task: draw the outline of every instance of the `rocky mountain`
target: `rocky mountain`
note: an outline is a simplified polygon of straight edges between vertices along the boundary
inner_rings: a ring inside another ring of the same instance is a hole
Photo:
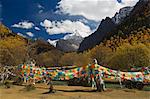
[[[111,18],[107,17],[107,18],[102,20],[101,23],[98,28],[94,33],[87,37],[82,41],[78,50],[78,51],[82,51],[93,48],[95,46],[100,43],[103,39],[103,38],[107,38],[106,37],[111,34],[110,33],[116,26],[116,25],[112,20]]]
[[[138,31],[138,29],[144,27],[149,28],[150,26],[149,22],[150,24],[150,0],[139,0],[139,2],[135,5],[133,9],[129,15],[129,16],[124,19],[121,24],[116,27],[114,31],[112,31],[112,35],[118,35],[124,37],[125,35],[129,35],[129,34],[133,32],[131,31]]]
[[[118,14],[117,12],[113,18],[107,18],[103,20],[102,21],[98,28],[94,33],[87,37],[82,41],[78,50],[79,51],[81,52],[85,50],[90,49],[99,44],[105,39],[109,39],[111,36],[116,35],[123,36],[128,35],[132,31],[136,30],[141,27],[146,26],[146,27],[150,27],[150,0],[139,0],[139,2],[133,7],[126,7],[120,10]]]
[[[64,52],[68,52],[77,51],[79,47],[81,42],[82,42],[83,38],[79,35],[78,34],[75,34],[67,36],[63,39],[59,39],[61,40],[57,41],[56,46],[56,48],[63,51]]]

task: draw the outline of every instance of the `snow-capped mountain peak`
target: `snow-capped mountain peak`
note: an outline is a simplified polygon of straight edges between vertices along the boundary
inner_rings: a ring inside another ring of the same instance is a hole
[[[47,42],[54,46],[55,48],[56,46],[56,44],[58,40],[54,40],[48,39]]]

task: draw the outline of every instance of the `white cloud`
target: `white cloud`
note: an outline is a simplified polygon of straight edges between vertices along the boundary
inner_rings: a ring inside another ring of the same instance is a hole
[[[45,18],[44,22],[41,22],[40,25],[45,27],[46,28],[52,27],[52,25],[51,21],[50,21],[46,19]]]
[[[40,9],[44,9],[44,6],[40,5],[42,4],[37,4],[37,7]]]
[[[41,25],[41,26],[45,27],[46,31],[47,32],[51,35],[53,34],[68,33],[77,33],[81,35],[83,37],[89,36],[92,32],[92,29],[91,31],[90,27],[79,21],[72,21],[68,20],[60,21],[61,22],[57,21],[50,21],[46,19],[47,20],[43,20],[45,21],[40,23]]]
[[[34,27],[36,31],[37,29],[39,32],[40,28],[38,27]]]
[[[89,19],[95,20],[96,21],[100,21],[106,17],[106,16],[113,17],[115,13],[119,11],[120,8],[127,6],[133,6],[140,0],[122,0],[122,3],[118,3],[117,0],[62,0],[57,4],[60,4],[56,7],[60,9],[59,10],[55,12],[57,13],[61,13],[73,15],[82,15]]]
[[[31,29],[34,25],[32,22],[24,21],[22,22],[20,22],[17,24],[12,25],[12,27],[19,28],[27,29]]]
[[[33,37],[35,35],[31,32],[26,32],[27,35],[31,37]]]
[[[41,14],[44,10],[45,9],[44,6],[40,5],[42,4],[37,4],[37,6],[39,10],[39,14]]]
[[[43,13],[43,10],[39,10],[39,14]]]

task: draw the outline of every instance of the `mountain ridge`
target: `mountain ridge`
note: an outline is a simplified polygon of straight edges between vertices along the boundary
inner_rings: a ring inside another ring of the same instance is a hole
[[[132,31],[138,29],[140,27],[145,26],[149,26],[150,20],[150,0],[139,0],[139,2],[137,2],[137,3],[133,8],[129,14],[125,17],[124,18],[120,24],[116,24],[112,19],[113,18],[107,18],[104,20],[102,20],[102,21],[98,28],[94,33],[87,37],[82,41],[78,50],[80,52],[82,52],[86,50],[90,49],[99,44],[105,39],[109,39],[110,37],[114,35],[118,35],[122,36],[127,35]],[[104,22],[108,24],[104,24],[107,26],[102,27]],[[107,31],[102,31],[102,30],[106,30]],[[147,15],[144,14],[146,13]]]

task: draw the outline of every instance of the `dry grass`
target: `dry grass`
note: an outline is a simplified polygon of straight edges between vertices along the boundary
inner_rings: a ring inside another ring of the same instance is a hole
[[[48,86],[39,84],[37,85],[36,86],[36,90],[30,91],[30,92],[22,90],[25,87],[23,86],[14,86],[9,89],[6,89],[2,87],[0,87],[0,99],[33,99],[150,99],[150,91],[144,91],[124,89],[116,89],[112,88],[107,89],[107,91],[103,92],[92,92],[91,88],[90,87],[72,86],[54,86],[56,90],[56,93],[50,94],[43,94],[47,92],[48,92]]]

